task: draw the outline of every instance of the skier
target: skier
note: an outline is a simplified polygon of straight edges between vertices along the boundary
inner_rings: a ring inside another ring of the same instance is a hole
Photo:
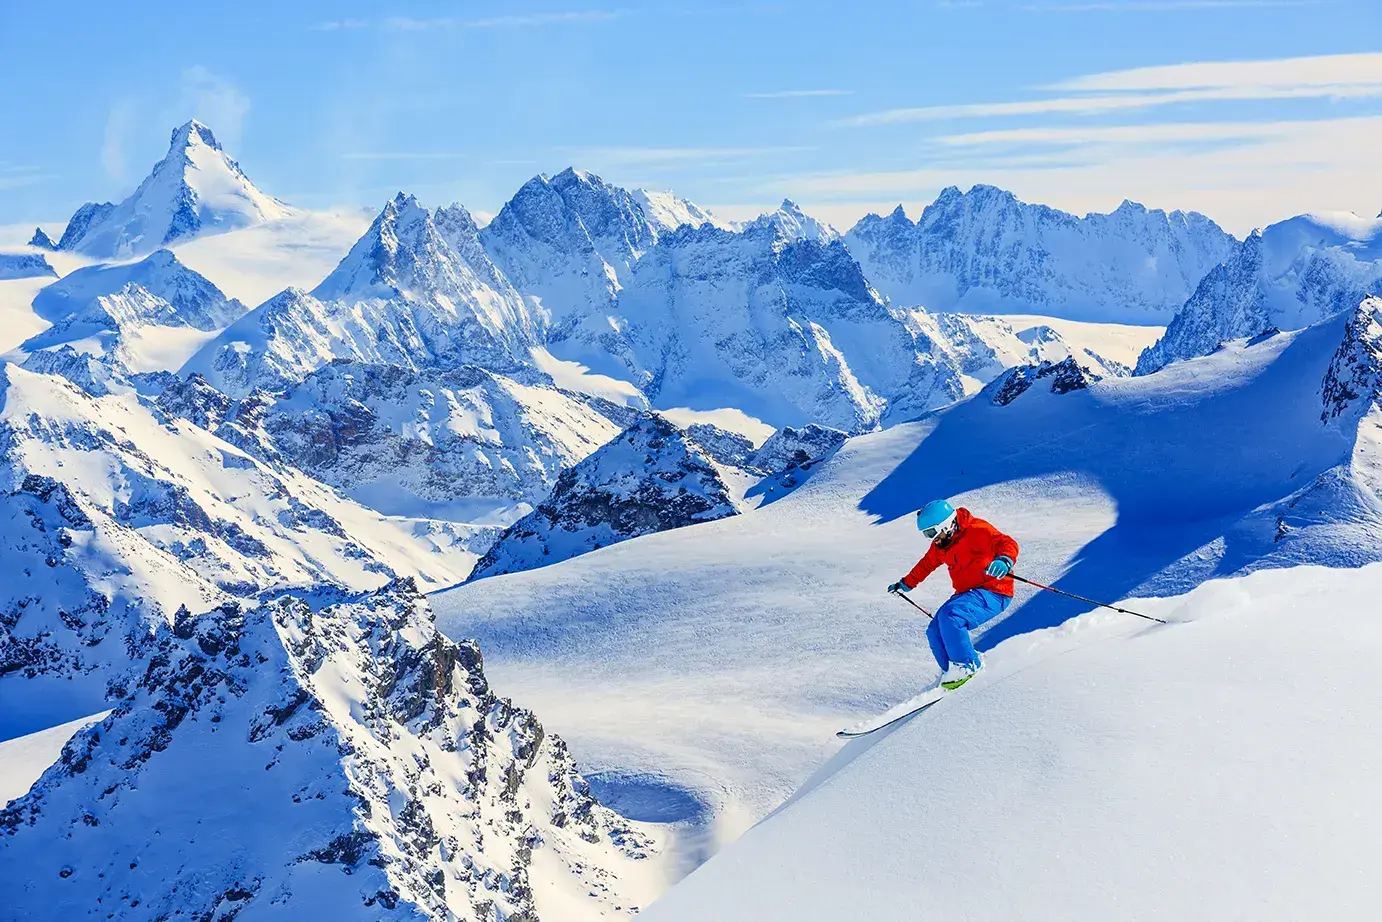
[[[1016,541],[964,508],[955,509],[947,500],[930,501],[917,514],[917,527],[932,543],[923,558],[902,578],[888,587],[889,592],[910,592],[941,565],[947,565],[955,593],[940,607],[927,629],[927,640],[942,672],[940,685],[949,691],[962,686],[983,666],[969,632],[1007,610],[1015,590],[1011,576],[1019,551]]]

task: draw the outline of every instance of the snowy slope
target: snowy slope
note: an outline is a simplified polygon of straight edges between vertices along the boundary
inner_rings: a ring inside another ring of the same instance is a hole
[[[656,844],[643,832],[594,802],[564,744],[529,713],[490,691],[476,646],[443,638],[411,581],[397,580],[377,592],[316,610],[290,597],[248,611],[229,606],[196,616],[184,612],[152,640],[155,654],[106,719],[77,735],[27,795],[0,811],[0,884],[8,911],[20,919],[41,916],[158,919],[180,913],[200,917],[484,920],[554,918],[586,920],[628,917],[657,890]]]
[[[230,596],[253,597],[265,589],[287,587],[369,589],[397,575],[416,576],[426,586],[450,585],[467,573],[475,557],[455,537],[424,522],[384,518],[289,467],[273,469],[206,431],[163,412],[131,392],[93,397],[58,377],[31,373],[12,364],[0,366],[0,444],[7,446],[0,469],[0,499],[6,526],[0,533],[0,555],[6,572],[25,576],[5,583],[0,630],[0,689],[6,720],[36,721],[53,692],[48,680],[66,683],[74,700],[58,720],[26,724],[32,730],[99,710],[105,695],[103,683],[125,667],[151,625],[166,621],[182,604],[198,612]]]
[[[206,339],[247,312],[243,304],[227,297],[205,277],[183,265],[171,251],[161,248],[138,262],[94,265],[77,269],[38,292],[33,300],[32,311],[51,325],[19,346],[21,354],[69,346],[80,354],[94,356],[118,370],[137,372],[177,369]]]
[[[872,283],[896,303],[942,311],[1037,314],[1106,322],[1165,324],[1208,271],[1228,256],[1236,241],[1202,214],[1152,210],[1128,201],[1111,214],[1091,214],[1081,218],[1048,207],[1020,202],[1011,193],[981,184],[964,193],[954,187],[944,190],[914,224],[900,207],[888,216],[866,215],[844,238]]]
[[[738,514],[740,507],[726,478],[728,474],[683,430],[654,413],[637,422],[588,457],[562,472],[549,496],[535,510],[506,529],[476,566],[470,580],[547,565],[639,536]]]
[[[1377,783],[1382,744],[1371,725],[1382,636],[1371,602],[1382,589],[1382,566],[1352,572],[1299,568],[1210,583],[1181,598],[1142,603],[1150,612],[1176,621],[1168,628],[1092,613],[1057,629],[1003,643],[989,657],[992,674],[879,739],[864,739],[844,747],[790,803],[674,889],[644,914],[651,922],[824,922],[841,918],[1011,920],[1371,918],[1382,895],[1382,881],[1371,867],[1382,809]]]
[[[615,377],[632,379],[655,407],[706,410],[733,407],[775,427],[816,421],[857,433],[944,404],[963,392],[958,371],[902,311],[896,311],[878,296],[842,243],[799,239],[766,222],[738,234],[709,226],[685,227],[665,235],[638,261],[611,309],[582,317],[547,344],[553,354]]]
[[[1136,366],[1139,374],[1149,374],[1174,361],[1210,353],[1224,340],[1253,337],[1268,331],[1300,329],[1340,311],[1352,309],[1364,295],[1382,291],[1382,219],[1365,219],[1352,214],[1301,215],[1252,234],[1218,267],[1208,274],[1170,323],[1163,338],[1143,353]]]
[[[193,119],[173,131],[168,152],[133,194],[118,205],[87,203],[74,215],[58,245],[63,250],[77,250],[96,259],[124,259],[146,253],[179,240],[231,230],[291,215],[289,207],[259,191],[224,151],[208,127]]]
[[[495,676],[525,686],[530,699],[596,769],[646,773],[693,792],[718,809],[713,835],[730,837],[780,803],[831,750],[833,730],[910,696],[936,677],[918,613],[882,593],[924,550],[908,514],[927,499],[949,495],[1012,533],[1022,545],[1019,572],[1098,599],[1183,592],[1207,578],[1263,567],[1315,562],[1349,567],[1377,560],[1382,543],[1376,390],[1381,358],[1341,318],[1249,347],[1241,343],[1150,377],[1108,379],[1064,395],[1036,386],[1003,407],[983,393],[918,421],[850,440],[791,495],[750,514],[644,537],[542,569],[485,580],[432,597],[447,632],[479,638]],[[1078,604],[1023,589],[1017,607],[987,631],[984,646],[1080,613]],[[948,586],[940,576],[913,596],[929,608],[944,600]],[[1338,395],[1346,411],[1331,416]]]
[[[725,229],[731,229],[729,222],[723,221],[707,210],[669,191],[652,191],[632,188],[628,193],[638,205],[646,218],[659,233],[676,229],[685,224],[700,226],[707,223]]]
[[[754,228],[771,228],[781,235],[790,239],[810,240],[820,243],[830,243],[843,238],[840,232],[829,224],[818,220],[804,213],[798,204],[789,199],[785,199],[776,211],[767,213],[746,224],[743,230]]]
[[[455,229],[459,216],[443,208],[435,216],[410,196],[398,193],[339,264],[310,294],[290,288],[260,305],[212,340],[185,364],[184,373],[197,372],[224,392],[242,396],[256,387],[279,391],[336,358],[393,364],[414,370],[430,364],[451,368],[471,361],[500,372],[528,364],[540,327],[511,286],[495,287],[503,277],[477,246],[463,253],[443,231]]]

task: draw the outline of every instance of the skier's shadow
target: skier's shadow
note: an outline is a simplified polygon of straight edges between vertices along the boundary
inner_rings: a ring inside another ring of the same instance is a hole
[[[1243,525],[1244,517],[1304,486],[1348,455],[1355,431],[1322,432],[1318,403],[1280,404],[1267,414],[1259,403],[1263,394],[1292,396],[1301,391],[1300,381],[1322,380],[1331,352],[1315,339],[1338,336],[1338,331],[1316,328],[1302,333],[1259,371],[1251,387],[1205,388],[1185,409],[1170,403],[1164,393],[1148,388],[1145,401],[1126,399],[1116,409],[1094,390],[1057,395],[1032,391],[1004,407],[995,406],[986,393],[922,418],[918,425],[932,427],[914,451],[860,501],[859,508],[882,524],[910,514],[927,500],[1003,485],[1002,502],[1022,497],[1019,481],[1072,476],[1101,490],[1116,507],[1116,523],[1083,546],[1058,576],[1017,566],[1022,575],[1101,601],[1184,592],[1202,580],[1248,565],[1273,551],[1274,536],[1269,518]],[[1091,608],[1088,604],[1020,587],[1016,607],[988,629],[977,645],[986,649],[1019,634],[1054,626]],[[977,508],[973,510],[1003,528],[1003,508]],[[1038,547],[1042,537],[1014,532],[1020,544]],[[1302,440],[1304,426],[1313,426],[1318,434]],[[1195,553],[1217,542],[1210,553]]]

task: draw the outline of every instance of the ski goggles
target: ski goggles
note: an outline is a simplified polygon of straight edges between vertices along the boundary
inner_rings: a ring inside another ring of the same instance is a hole
[[[925,527],[920,529],[923,536],[929,540],[933,541],[938,537],[948,533],[954,528],[956,516],[952,515],[945,520],[935,525]]]

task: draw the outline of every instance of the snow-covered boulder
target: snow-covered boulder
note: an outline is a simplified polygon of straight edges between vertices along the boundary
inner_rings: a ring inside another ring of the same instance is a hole
[[[1102,378],[1071,356],[1059,362],[1043,362],[1037,365],[1021,366],[1011,369],[991,384],[986,390],[992,403],[997,406],[1007,406],[1038,383],[1047,382],[1050,393],[1059,395],[1085,389]]]
[[[682,430],[659,415],[651,415],[560,475],[550,497],[504,532],[475,567],[471,580],[543,566],[636,537],[733,515],[740,511],[732,491],[712,458]]]
[[[46,250],[53,250],[57,248],[57,245],[45,231],[40,227],[35,227],[34,233],[28,242],[28,246]]]
[[[193,616],[186,607],[148,639],[147,665],[122,690],[109,717],[78,733],[29,792],[0,811],[0,886],[10,913],[23,918],[51,915],[56,906],[67,915],[225,919],[244,913],[351,919],[407,918],[433,920],[599,919],[631,915],[656,893],[655,841],[595,801],[562,740],[544,729],[533,714],[494,694],[486,680],[478,647],[442,636],[412,580],[398,580],[372,593],[315,609],[290,596],[247,610],[231,604]]]
[[[0,253],[0,280],[46,277],[58,277],[56,272],[42,253],[30,253],[14,254]]]
[[[1169,213],[1126,202],[1111,214],[1091,214],[1082,218],[1048,207],[1023,203],[1009,192],[979,184],[966,193],[949,187],[912,223],[900,206],[888,216],[867,215],[844,238],[872,283],[895,303],[938,311],[977,313],[1028,313],[1107,322],[1164,323],[1184,303],[1207,272],[1228,256],[1236,240],[1203,215],[1178,211]]]
[[[684,227],[665,235],[636,263],[613,307],[580,317],[549,344],[554,353],[635,383],[654,406],[708,408],[730,405],[775,425],[798,425],[814,421],[857,433],[943,405],[964,392],[957,368],[903,312],[895,310],[875,292],[841,241],[824,243],[787,236],[766,223],[737,234],[711,226]]]
[[[1204,279],[1168,326],[1163,338],[1142,354],[1137,364],[1137,374],[1149,374],[1177,361],[1211,353],[1224,341],[1254,337],[1272,329],[1294,331],[1356,306],[1362,298],[1382,286],[1382,220],[1332,214],[1298,216],[1253,233]]]
[[[219,390],[242,396],[257,388],[280,391],[336,358],[418,369],[429,366],[448,368],[474,362],[497,371],[511,371],[527,365],[541,328],[518,295],[473,241],[473,223],[459,206],[437,212],[442,224],[413,197],[399,193],[384,209],[335,270],[310,293],[290,288],[266,301],[201,348],[183,367],[184,373],[200,373]]]
[[[228,157],[208,127],[193,119],[173,131],[168,152],[131,196],[118,205],[89,203],[82,206],[69,222],[57,247],[102,259],[128,259],[170,244],[207,234],[220,233],[290,216],[292,209],[254,187],[235,161]]]

